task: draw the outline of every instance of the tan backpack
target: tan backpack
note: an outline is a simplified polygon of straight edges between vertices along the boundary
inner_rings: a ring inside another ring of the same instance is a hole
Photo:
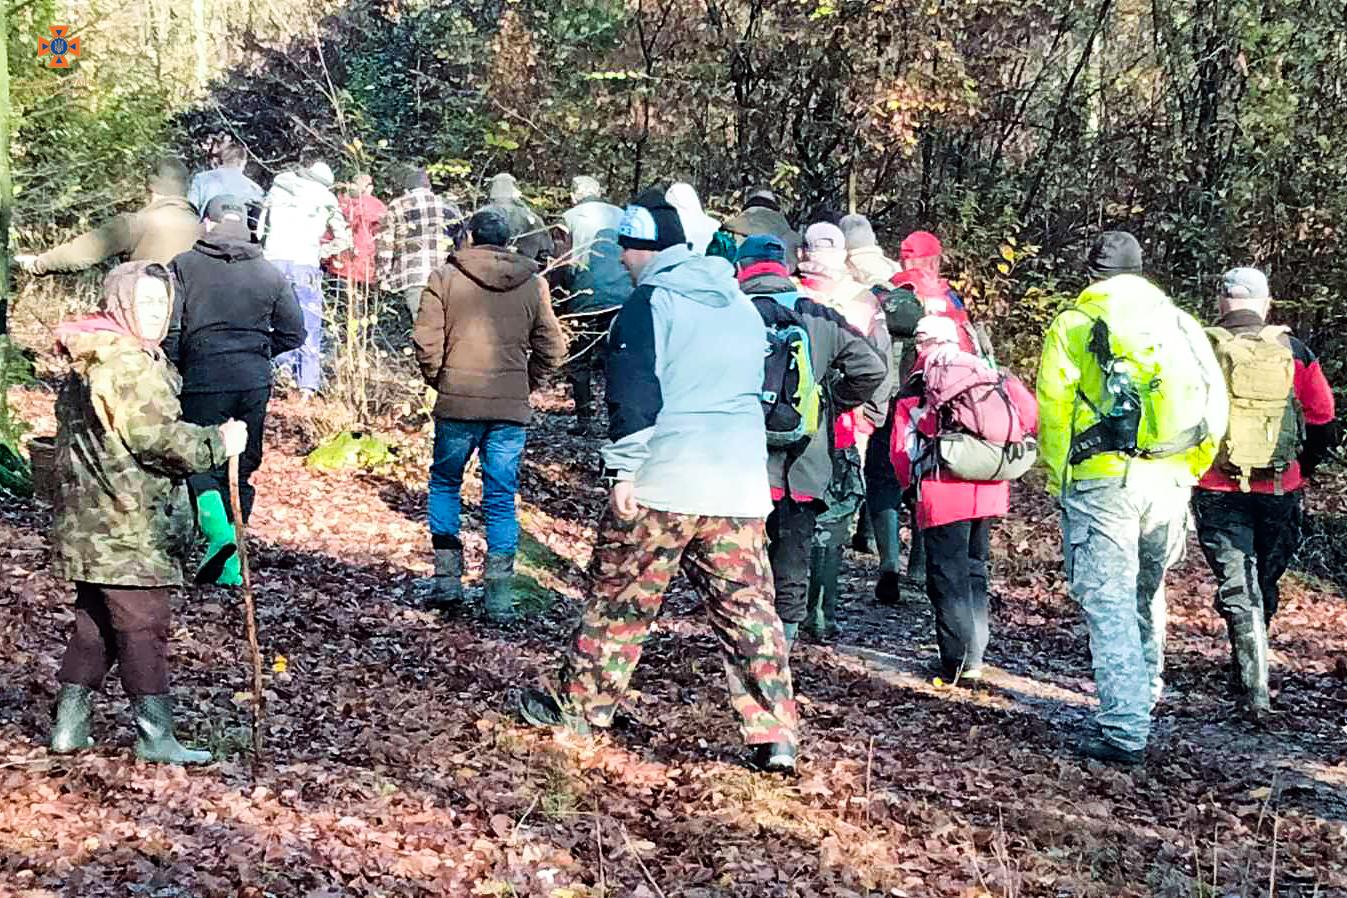
[[[1241,490],[1248,493],[1251,478],[1258,474],[1274,476],[1277,494],[1282,493],[1281,474],[1297,459],[1304,437],[1303,410],[1295,395],[1295,358],[1288,341],[1283,339],[1289,328],[1266,325],[1256,333],[1236,335],[1220,326],[1206,329],[1227,384],[1230,402],[1229,426],[1218,453],[1216,465],[1239,479]]]

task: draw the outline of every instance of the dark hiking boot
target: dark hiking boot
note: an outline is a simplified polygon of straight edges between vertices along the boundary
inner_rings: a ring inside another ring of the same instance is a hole
[[[50,751],[59,754],[78,752],[92,747],[94,743],[91,734],[92,702],[94,690],[78,684],[62,684],[56,704],[55,718],[50,737]]]
[[[1079,744],[1079,752],[1085,757],[1107,763],[1128,766],[1138,766],[1144,763],[1144,750],[1129,750],[1116,745],[1101,734],[1096,733],[1084,737]]]
[[[514,587],[514,553],[488,553],[483,579],[484,587],[482,609],[487,618],[496,624],[511,624],[517,621],[516,601]]]
[[[796,773],[797,749],[791,742],[774,742],[755,745],[748,765],[756,771],[792,775]]]
[[[850,542],[851,550],[865,554],[870,554],[871,550],[870,546],[872,523],[867,504],[861,503],[855,529]]]
[[[462,609],[464,602],[462,581],[463,565],[463,549],[459,548],[434,548],[434,576],[430,586],[430,591],[427,601],[427,608],[444,613],[453,613]]]
[[[521,694],[518,710],[522,719],[532,726],[548,728],[564,728],[581,735],[590,735],[590,726],[582,716],[569,712],[563,708],[553,696],[534,688],[527,688]]]
[[[225,510],[223,498],[218,490],[208,490],[198,495],[196,502],[197,526],[207,543],[203,563],[194,577],[196,584],[240,585],[242,581],[234,528]]]
[[[150,762],[187,765],[212,763],[210,752],[190,750],[181,745],[174,734],[173,717],[173,699],[168,694],[131,697],[131,702],[137,734],[135,753],[139,759]]]

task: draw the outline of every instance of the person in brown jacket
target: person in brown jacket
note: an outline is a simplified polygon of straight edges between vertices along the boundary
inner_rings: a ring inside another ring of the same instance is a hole
[[[428,491],[429,522],[435,559],[435,576],[430,605],[449,612],[462,604],[463,551],[460,537],[461,491],[464,469],[474,450],[479,451],[482,476],[482,500],[488,552],[485,566],[483,610],[491,620],[506,624],[514,619],[513,571],[518,534],[516,498],[519,464],[525,441],[525,426],[531,418],[530,392],[541,385],[545,371],[558,369],[566,358],[567,342],[551,305],[549,290],[535,262],[507,248],[511,236],[508,223],[498,211],[484,208],[468,221],[468,243],[432,274],[422,294],[413,334],[418,360],[425,381],[439,392],[434,409],[436,428]]]
[[[15,255],[15,262],[24,270],[35,275],[78,271],[91,267],[112,256],[125,255],[127,261],[149,261],[166,265],[176,256],[190,249],[200,234],[199,217],[185,198],[188,184],[188,170],[177,158],[166,157],[156,163],[147,175],[148,204],[139,211],[119,214],[96,228],[44,253]]]

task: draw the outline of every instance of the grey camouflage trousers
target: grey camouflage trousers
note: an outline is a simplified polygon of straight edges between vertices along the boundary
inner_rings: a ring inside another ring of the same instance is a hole
[[[1092,662],[1100,707],[1096,719],[1106,739],[1127,750],[1143,750],[1149,738],[1152,709],[1161,697],[1167,610],[1164,581],[1166,570],[1182,558],[1185,545],[1190,487],[1176,483],[1172,478],[1148,477],[1134,469],[1127,478],[1080,481],[1070,485],[1062,498],[1065,569],[1073,598],[1079,603],[1088,622]]]

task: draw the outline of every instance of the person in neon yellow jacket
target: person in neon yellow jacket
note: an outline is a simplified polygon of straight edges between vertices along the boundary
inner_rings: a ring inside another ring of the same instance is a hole
[[[1071,592],[1087,617],[1099,701],[1098,732],[1085,737],[1079,748],[1088,757],[1125,764],[1141,764],[1149,735],[1151,710],[1161,696],[1166,609],[1163,576],[1184,550],[1190,490],[1210,466],[1228,422],[1228,399],[1219,366],[1200,325],[1141,275],[1141,247],[1130,233],[1115,231],[1102,233],[1090,250],[1087,267],[1094,282],[1052,323],[1046,336],[1037,385],[1040,414],[1040,459],[1047,471],[1049,491],[1061,499],[1064,560]]]

